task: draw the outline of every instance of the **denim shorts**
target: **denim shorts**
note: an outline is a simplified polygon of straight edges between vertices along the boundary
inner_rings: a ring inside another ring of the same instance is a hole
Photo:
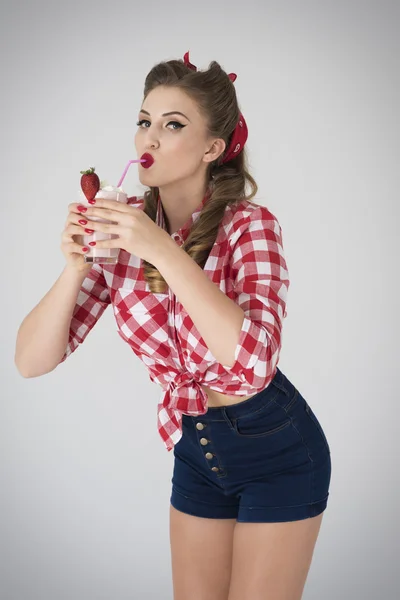
[[[174,448],[174,464],[172,480],[171,504],[178,510],[191,515],[207,518],[234,518],[239,522],[278,522],[300,520],[315,516],[324,511],[327,505],[331,475],[331,456],[329,444],[319,421],[302,395],[278,367],[274,378],[266,388],[247,400],[229,406],[209,407],[206,414],[194,417],[183,414],[183,435]]]

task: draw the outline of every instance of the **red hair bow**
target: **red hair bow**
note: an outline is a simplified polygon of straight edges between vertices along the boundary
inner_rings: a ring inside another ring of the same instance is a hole
[[[186,66],[192,70],[197,71],[197,67],[190,62],[189,57],[189,52],[190,51],[186,52],[183,59]],[[236,80],[237,76],[235,73],[230,73],[228,76],[231,81],[233,82]]]
[[[228,148],[226,149],[221,165],[236,157],[242,150],[247,140],[248,134],[247,124],[242,114],[240,114],[238,122],[233,132],[231,141]],[[189,51],[184,54],[184,62],[187,67],[192,70],[197,71],[197,67],[190,62],[189,57]],[[234,73],[230,73],[228,76],[233,83],[238,76]]]

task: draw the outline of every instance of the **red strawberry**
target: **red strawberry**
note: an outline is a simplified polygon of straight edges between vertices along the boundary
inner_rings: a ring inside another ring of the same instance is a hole
[[[94,172],[96,168],[92,167],[86,171],[79,171],[82,175],[80,183],[81,184],[81,188],[88,201],[89,200],[93,200],[100,188],[100,181],[98,175]]]

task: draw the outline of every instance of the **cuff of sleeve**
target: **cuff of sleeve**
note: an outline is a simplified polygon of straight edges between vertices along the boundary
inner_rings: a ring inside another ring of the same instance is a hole
[[[268,343],[267,332],[258,326],[249,318],[245,315],[243,322],[237,346],[236,346],[234,358],[234,364],[231,366],[222,365],[227,371],[239,376],[243,375],[243,371],[253,368],[259,358],[257,351],[261,347],[266,347]],[[260,339],[262,337],[266,339]]]

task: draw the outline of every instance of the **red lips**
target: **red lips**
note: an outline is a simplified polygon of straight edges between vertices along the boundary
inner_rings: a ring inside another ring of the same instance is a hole
[[[142,161],[144,158],[145,162],[141,163],[140,162],[141,166],[147,169],[148,168],[154,163],[154,159],[152,155],[148,153],[144,153],[141,157]]]

